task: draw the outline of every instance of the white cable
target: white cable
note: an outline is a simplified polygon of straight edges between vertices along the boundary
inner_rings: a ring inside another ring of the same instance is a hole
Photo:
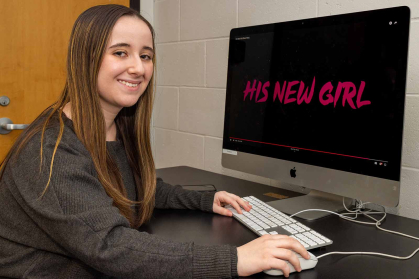
[[[386,232],[387,232],[403,236],[411,238],[417,240],[419,240],[419,238],[417,237],[416,237],[409,235],[398,232],[393,231],[385,229],[382,228],[378,226],[378,223],[376,226],[377,228]]]
[[[378,253],[370,252],[332,252],[324,254],[320,256],[317,256],[317,259],[333,254],[352,255],[375,255],[387,257],[396,259],[405,260],[409,259],[415,255],[419,250],[419,248],[417,248],[413,253],[408,256],[404,257],[395,256],[391,255]]]
[[[291,215],[291,218],[296,215],[304,212],[313,211],[317,211],[328,212],[337,215],[341,218],[353,222],[369,225],[375,225],[379,229],[386,232],[399,235],[417,240],[419,240],[419,238],[409,235],[381,228],[380,226],[386,217],[385,207],[383,207],[383,212],[377,212],[363,211],[365,205],[371,203],[369,202],[364,203],[359,200],[356,205],[356,210],[349,210],[345,203],[345,199],[343,196],[343,206],[347,212],[340,214],[332,211],[320,209],[309,209],[300,211]],[[404,257],[400,257],[391,255],[372,252],[333,252],[327,253],[317,257],[318,259],[326,256],[334,254],[351,255],[375,255],[397,259],[405,260],[409,259],[415,255],[419,251],[418,247],[410,256]],[[376,222],[366,222],[354,220],[359,216],[357,215],[363,215],[375,221]],[[379,221],[373,217],[369,214],[383,214],[383,216]],[[346,215],[355,215],[355,217],[349,217]]]
[[[352,211],[347,208],[345,202],[345,197],[343,197],[343,205],[345,209],[349,212],[353,213],[358,212],[358,208],[356,211]]]
[[[356,214],[354,213],[346,213],[340,214],[332,211],[320,209],[306,209],[308,210],[303,210],[293,214],[289,217],[291,218],[296,215],[304,212],[313,211],[319,211],[326,212],[337,215],[341,218],[346,220],[358,223],[370,225],[375,225],[375,223],[358,221],[354,220],[355,219],[358,217],[348,217],[342,214]],[[363,214],[361,213],[356,213],[359,214]]]
[[[290,214],[290,218],[291,218],[296,215],[304,212],[313,211],[319,211],[326,212],[340,216],[342,215],[340,214],[332,211],[320,209],[306,209],[308,210],[303,210],[298,212],[291,215]]]

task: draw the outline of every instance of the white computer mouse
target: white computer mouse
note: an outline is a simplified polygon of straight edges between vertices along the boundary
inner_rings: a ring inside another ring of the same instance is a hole
[[[302,270],[310,269],[315,267],[317,265],[318,261],[318,260],[312,253],[308,252],[310,256],[310,259],[307,260],[303,258],[300,254],[296,253],[297,257],[299,260]],[[276,276],[283,275],[283,274],[282,270],[276,269],[272,269],[263,271],[265,273],[272,276]],[[288,262],[287,262],[290,268],[290,273],[292,273],[296,271],[293,265]]]

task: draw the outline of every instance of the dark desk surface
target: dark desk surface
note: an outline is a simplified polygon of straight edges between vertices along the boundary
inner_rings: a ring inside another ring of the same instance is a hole
[[[240,246],[254,239],[258,236],[232,218],[198,211],[182,210],[156,210],[150,223],[144,227],[145,231],[173,240],[184,242],[194,241],[195,243],[207,245],[218,244],[228,244],[236,246]],[[298,220],[334,241],[332,245],[310,251],[317,256],[334,251],[341,251],[348,252],[352,251],[375,252],[401,256],[409,256],[419,245],[419,241],[381,231],[373,226],[358,224],[343,220],[334,215],[315,221]],[[311,279],[316,278],[378,278],[382,279],[409,278],[419,278],[419,253],[408,260],[399,260],[367,255],[332,255],[321,258],[315,268],[298,273],[292,273],[289,278]],[[267,192],[279,193],[283,195],[294,196],[300,194],[276,188],[188,167],[176,167],[157,170],[157,174],[167,182],[173,184],[214,184],[218,190],[225,190],[241,196],[252,195],[264,201],[270,201],[275,199],[262,195]],[[382,227],[388,229],[419,237],[419,221],[407,218],[392,215],[388,215]],[[261,273],[250,278],[275,278]]]

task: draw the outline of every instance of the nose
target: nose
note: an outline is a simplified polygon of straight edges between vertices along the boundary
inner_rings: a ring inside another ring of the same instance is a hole
[[[144,67],[143,62],[140,57],[136,57],[134,58],[133,58],[130,66],[128,69],[128,73],[133,75],[140,76],[144,75]]]

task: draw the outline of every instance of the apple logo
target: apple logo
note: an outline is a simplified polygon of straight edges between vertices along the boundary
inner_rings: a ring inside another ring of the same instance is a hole
[[[290,170],[290,175],[292,178],[296,178],[296,171],[295,166],[294,168]]]

